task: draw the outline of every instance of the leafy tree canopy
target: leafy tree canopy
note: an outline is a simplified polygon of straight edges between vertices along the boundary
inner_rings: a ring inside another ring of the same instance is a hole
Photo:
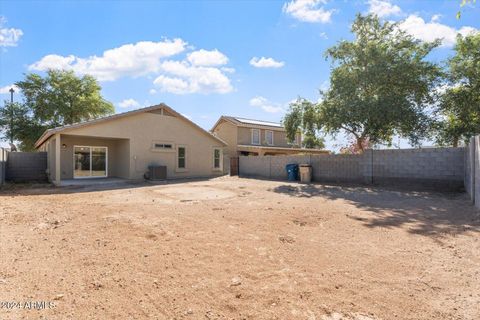
[[[325,146],[323,138],[318,136],[318,131],[315,119],[316,115],[316,109],[315,105],[306,99],[298,98],[296,101],[291,103],[289,107],[289,112],[282,122],[287,131],[287,140],[292,144],[295,140],[300,127],[301,128],[302,140],[302,146],[306,148],[312,148],[323,149]]]
[[[470,5],[474,5],[476,2],[476,0],[460,0],[460,10],[457,11],[456,18],[459,19],[461,18],[462,10],[465,6]]]
[[[455,48],[455,56],[448,60],[448,82],[444,91],[440,99],[440,106],[439,110],[443,120],[439,125],[439,129],[437,138],[437,142],[444,145],[452,145],[456,146],[460,140],[468,141],[470,137],[480,133],[480,32],[466,37],[458,36]]]
[[[63,125],[84,121],[100,117],[114,112],[114,108],[112,104],[104,100],[100,93],[101,88],[94,77],[87,75],[78,78],[73,71],[49,70],[44,78],[37,74],[32,73],[27,75],[24,80],[15,83],[22,91],[27,107],[33,112],[35,117],[41,122],[53,127]]]
[[[429,111],[426,106],[433,104],[435,100],[433,88],[438,84],[442,70],[435,64],[425,60],[426,56],[439,45],[440,41],[429,43],[421,42],[399,29],[397,23],[382,22],[374,15],[357,15],[351,29],[355,37],[353,41],[342,41],[326,51],[325,56],[333,61],[330,79],[330,88],[321,94],[323,101],[310,107],[305,104],[297,108],[306,110],[302,112],[292,109],[283,122],[297,124],[286,127],[290,137],[294,129],[315,127],[325,133],[334,135],[342,131],[354,136],[359,149],[363,151],[365,139],[374,144],[390,144],[394,135],[408,138],[412,144],[418,144],[419,140],[427,136],[430,125]],[[298,121],[297,114],[304,114],[302,121]]]
[[[4,132],[8,138],[13,135],[14,140],[19,141],[21,150],[33,150],[35,142],[46,129],[89,120],[114,113],[114,108],[111,103],[103,99],[100,92],[101,88],[94,77],[87,75],[80,77],[76,76],[73,71],[49,70],[45,77],[32,73],[26,75],[24,80],[15,83],[21,90],[23,97],[23,104],[5,102],[4,106],[0,111],[0,130]],[[13,127],[11,119],[13,113]]]

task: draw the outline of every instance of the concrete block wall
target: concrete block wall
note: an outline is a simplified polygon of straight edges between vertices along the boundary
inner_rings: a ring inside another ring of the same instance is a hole
[[[469,144],[465,147],[465,167],[464,184],[466,192],[470,197],[473,201],[474,184],[473,186],[475,172],[474,174],[474,166],[473,166],[475,158],[475,148],[474,150],[475,145],[474,143],[475,139],[473,136],[470,140]]]
[[[4,148],[0,148],[0,185],[3,185],[5,182],[6,173],[6,169],[8,154],[7,150]]]
[[[313,174],[312,178],[314,181],[325,182],[350,182],[361,183],[365,182],[365,168],[364,163],[365,155],[327,155],[316,155],[311,157],[311,162]]]
[[[47,169],[47,152],[9,152],[6,170],[6,180],[17,182],[36,181],[47,181],[46,169]]]
[[[395,185],[400,184],[404,185],[413,184],[431,188],[453,190],[460,190],[464,184],[465,160],[465,152],[463,148],[425,148],[421,149],[374,150],[372,154],[372,177],[373,183],[382,185],[389,184]]]
[[[241,176],[258,177],[279,180],[287,180],[287,174],[285,168],[287,164],[310,164],[313,168],[313,179],[317,181],[326,181],[335,182],[350,181],[363,182],[364,175],[363,168],[363,156],[359,155],[333,155],[323,154],[321,155],[297,155],[275,156],[240,156],[239,170]]]
[[[472,194],[473,192],[473,201],[476,207],[480,209],[480,136],[476,136],[473,142],[474,146],[473,148],[474,152],[474,156],[472,157],[474,161],[473,165],[472,163],[473,169],[473,174],[472,179],[473,189]]]
[[[480,208],[480,136],[476,136],[471,138],[469,143],[466,147],[465,158],[465,189],[473,203],[477,208]]]
[[[387,185],[404,185],[418,187],[434,188],[440,190],[459,190],[463,188],[465,167],[465,152],[463,148],[427,148],[422,149],[368,150],[361,155],[327,155],[272,156],[256,157],[241,156],[239,170],[241,176],[247,176],[281,180],[287,180],[285,166],[289,163],[306,163],[312,165],[314,181],[323,182],[348,182]]]

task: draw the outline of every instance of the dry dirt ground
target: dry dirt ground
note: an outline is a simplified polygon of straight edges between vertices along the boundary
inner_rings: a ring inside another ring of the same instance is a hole
[[[375,188],[301,184],[223,177],[206,181],[185,181],[160,185],[145,184],[95,188],[26,188],[0,192],[0,283],[1,319],[369,319],[480,319],[480,217],[463,194],[446,194],[389,190]],[[46,301],[35,310],[27,301]]]

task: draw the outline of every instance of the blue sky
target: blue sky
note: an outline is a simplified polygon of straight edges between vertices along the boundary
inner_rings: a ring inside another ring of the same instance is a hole
[[[466,33],[480,29],[480,6],[466,9],[459,21],[455,17],[460,1],[336,1],[318,0],[296,1],[190,1],[186,2],[126,1],[31,2],[1,0],[0,6],[0,96],[2,100],[9,98],[7,89],[27,72],[43,73],[48,68],[65,68],[94,75],[100,80],[103,96],[114,104],[118,113],[163,101],[208,130],[220,115],[231,115],[280,122],[289,102],[299,96],[314,100],[319,98],[318,89],[328,87],[330,63],[323,58],[324,51],[342,39],[352,39],[349,29],[356,13],[375,12],[385,20],[404,21],[401,27],[419,39],[428,40],[443,38],[443,46],[430,55],[432,60],[442,61],[452,54],[452,45],[457,32]],[[328,147],[333,147],[335,143],[329,139]]]

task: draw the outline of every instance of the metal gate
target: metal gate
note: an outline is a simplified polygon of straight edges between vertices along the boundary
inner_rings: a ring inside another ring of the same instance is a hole
[[[230,176],[237,176],[239,171],[239,157],[231,157],[230,160]]]
[[[6,180],[17,182],[40,181],[47,181],[46,169],[47,169],[47,152],[9,152],[7,157],[6,174]]]

